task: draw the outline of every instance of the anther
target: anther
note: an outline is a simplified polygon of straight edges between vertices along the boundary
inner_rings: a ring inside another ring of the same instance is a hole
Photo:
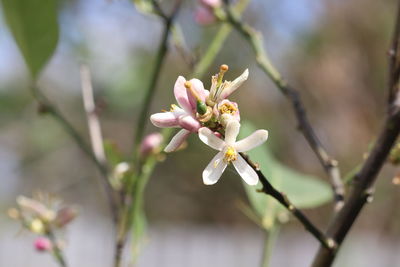
[[[228,71],[229,68],[228,65],[224,64],[220,66],[220,72],[226,73],[224,72]]]

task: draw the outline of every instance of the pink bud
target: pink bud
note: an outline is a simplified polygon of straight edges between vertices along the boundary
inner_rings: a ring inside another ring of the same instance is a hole
[[[195,11],[194,18],[196,22],[197,23],[201,25],[208,25],[214,23],[216,19],[212,10],[212,9],[206,7],[200,6],[198,7],[197,7]]]
[[[199,0],[201,4],[202,4],[206,6],[216,8],[214,7],[219,7],[221,4],[221,0]]]
[[[156,153],[160,146],[163,141],[163,137],[160,133],[156,132],[148,135],[143,139],[142,144],[141,142],[140,152],[142,156],[146,156],[152,153]]]
[[[44,237],[38,237],[34,242],[34,246],[37,251],[50,251],[52,248],[52,243],[48,238]]]

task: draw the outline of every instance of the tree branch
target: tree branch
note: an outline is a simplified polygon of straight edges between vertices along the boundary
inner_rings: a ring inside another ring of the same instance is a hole
[[[235,28],[238,33],[250,44],[255,55],[257,63],[267,76],[269,76],[273,82],[291,103],[298,122],[298,128],[303,134],[312,149],[318,158],[325,171],[329,177],[334,192],[335,206],[335,210],[338,211],[343,206],[344,200],[344,186],[341,179],[337,161],[330,156],[327,152],[318,138],[308,118],[303,104],[301,100],[299,91],[289,85],[282,77],[278,71],[273,65],[266,53],[261,34],[248,25],[243,23],[233,10],[231,6],[227,3],[226,8],[226,21]]]
[[[400,106],[399,83],[400,74],[399,69],[399,64],[400,52],[398,48],[398,43],[400,36],[400,2],[399,5],[396,26],[393,39],[393,43],[389,61],[389,101],[387,118],[379,136],[373,148],[361,169],[356,175],[353,182],[354,186],[348,200],[340,212],[333,218],[327,231],[327,235],[333,238],[337,243],[339,248],[365,204],[372,199],[371,192],[375,181],[399,135],[400,131]],[[331,266],[336,256],[337,251],[329,251],[321,246],[314,260],[313,267],[320,267]]]
[[[78,146],[92,161],[95,165],[101,174],[103,179],[102,180],[103,187],[107,196],[110,207],[110,211],[113,217],[114,222],[116,221],[117,211],[117,203],[114,194],[113,190],[108,180],[108,171],[107,167],[100,162],[92,151],[89,145],[86,144],[86,143],[78,132],[74,127],[48,98],[40,91],[38,87],[34,86],[30,89],[32,89],[33,95],[36,100],[39,104],[39,112],[51,115],[54,119],[60,123],[60,124],[75,142]]]
[[[177,2],[171,15],[169,16],[165,15],[165,14],[159,6],[157,1],[153,1],[153,4],[158,15],[163,19],[164,25],[163,33],[161,41],[157,52],[155,65],[148,88],[147,87],[145,98],[141,110],[139,114],[139,120],[137,124],[136,129],[134,143],[134,148],[138,154],[139,149],[139,145],[143,137],[145,130],[146,123],[148,119],[148,115],[153,97],[156,90],[158,79],[160,75],[162,67],[166,57],[168,49],[168,40],[172,30],[173,22],[180,8],[181,1],[177,1]]]
[[[285,207],[294,217],[296,217],[305,228],[305,229],[313,235],[327,251],[333,251],[336,249],[336,245],[333,239],[329,238],[322,233],[306,216],[302,211],[296,208],[290,201],[285,194],[282,193],[275,189],[271,183],[267,179],[259,168],[258,165],[251,161],[247,155],[243,153],[240,153],[246,161],[256,172],[263,186],[263,187],[260,191],[272,197]]]

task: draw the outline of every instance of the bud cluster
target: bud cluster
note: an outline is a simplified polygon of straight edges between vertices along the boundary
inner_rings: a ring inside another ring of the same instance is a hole
[[[22,226],[29,231],[38,235],[38,237],[34,243],[34,247],[39,251],[51,250],[53,246],[52,242],[48,238],[49,235],[54,233],[54,231],[64,228],[68,224],[75,219],[78,214],[77,208],[69,206],[63,205],[62,201],[61,201],[52,195],[40,192],[32,198],[21,196],[17,197],[17,207],[8,210],[8,215],[13,219],[20,221]]]

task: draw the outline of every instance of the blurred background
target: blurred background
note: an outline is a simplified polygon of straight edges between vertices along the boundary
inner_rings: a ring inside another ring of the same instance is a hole
[[[381,124],[385,110],[387,74],[387,53],[394,24],[396,1],[356,0],[339,1],[319,0],[252,0],[244,14],[244,20],[262,32],[271,58],[290,83],[300,90],[311,121],[327,149],[338,160],[343,176],[361,163]],[[40,189],[55,193],[68,203],[78,205],[81,210],[80,216],[68,228],[66,234],[68,243],[66,254],[71,266],[111,266],[113,247],[113,231],[106,199],[98,182],[99,174],[91,162],[52,118],[37,114],[37,106],[27,86],[27,69],[16,45],[5,25],[4,17],[0,17],[0,266],[56,266],[49,255],[39,255],[33,250],[31,233],[19,233],[20,226],[6,216],[7,209],[15,204],[16,196]],[[162,25],[158,17],[140,14],[129,0],[63,0],[60,9],[61,38],[56,53],[38,81],[42,89],[89,142],[80,89],[79,64],[86,61],[92,70],[96,97],[105,138],[114,143],[128,159],[132,150],[133,133],[144,91],[149,81],[158,44],[161,37]],[[149,232],[146,244],[139,259],[139,266],[258,266],[263,248],[264,233],[238,209],[238,201],[247,202],[240,178],[232,172],[226,172],[221,181],[214,186],[203,186],[201,172],[215,153],[192,135],[187,149],[169,155],[157,167],[146,190],[146,212],[149,223]],[[252,121],[257,127],[269,130],[268,146],[277,158],[292,168],[328,180],[321,166],[296,126],[291,107],[287,101],[255,64],[254,57],[247,43],[233,31],[213,64],[202,79],[207,89],[210,85],[210,78],[222,63],[231,67],[225,78],[232,80],[246,68],[250,70],[249,80],[231,97],[239,103],[242,120]],[[378,179],[374,201],[366,206],[345,243],[335,266],[400,266],[400,213],[398,208],[400,188],[391,181],[398,170],[388,165]],[[317,242],[305,232],[298,222],[294,220],[284,226],[272,258],[272,266],[308,266],[318,246]],[[151,112],[158,112],[175,102],[172,92],[173,85],[178,75],[190,75],[191,69],[173,43],[162,72]],[[195,1],[186,1],[178,17],[189,50],[200,57],[218,29],[217,25],[199,26],[194,19]],[[315,223],[325,229],[333,205],[305,211]],[[149,123],[146,129],[147,134],[158,130]]]

